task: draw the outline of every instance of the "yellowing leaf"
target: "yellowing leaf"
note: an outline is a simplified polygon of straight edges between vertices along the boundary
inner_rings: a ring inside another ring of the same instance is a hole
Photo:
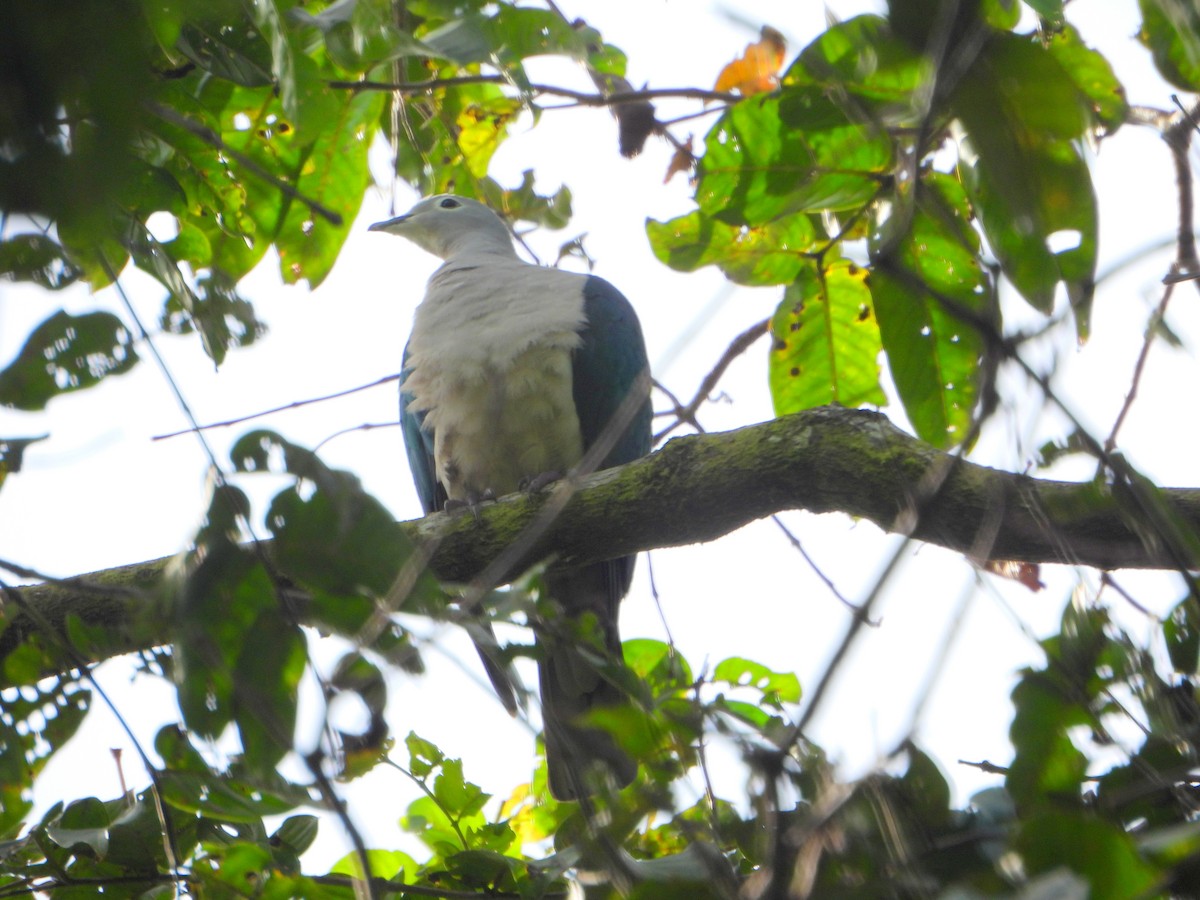
[[[715,85],[716,91],[736,91],[746,96],[776,89],[779,83],[778,73],[783,65],[787,42],[779,32],[768,26],[763,26],[760,41],[748,45],[743,55],[723,68]]]

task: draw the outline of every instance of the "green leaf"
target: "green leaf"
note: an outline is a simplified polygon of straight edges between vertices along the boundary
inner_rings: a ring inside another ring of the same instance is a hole
[[[1021,7],[1019,0],[980,0],[980,9],[984,20],[994,28],[1008,30],[1015,28],[1020,19]]]
[[[929,75],[930,63],[922,54],[915,53],[910,46],[893,35],[885,19],[872,15],[861,15],[831,26],[803,50],[781,80],[785,86],[819,85],[828,90],[847,91],[868,104],[867,108],[890,124],[915,123],[921,113],[912,95]]]
[[[7,684],[26,684],[20,691],[6,697],[0,705],[0,839],[12,838],[20,830],[24,816],[32,807],[34,781],[49,761],[75,734],[90,707],[91,693],[64,676],[42,680],[40,666],[31,678],[14,679],[6,676]],[[5,662],[7,668],[13,654]]]
[[[315,815],[304,814],[288,817],[271,837],[272,844],[286,844],[297,856],[303,853],[310,847],[317,837],[319,825],[319,820]]]
[[[769,384],[777,416],[830,403],[853,407],[865,404],[883,405],[887,402],[879,382],[880,335],[864,270],[847,260],[838,260],[828,267],[804,266],[793,283],[788,286],[771,322],[772,346],[769,359]]]
[[[215,739],[234,718],[237,708],[236,694],[240,690],[254,691],[254,685],[237,686],[236,678],[240,656],[259,652],[247,642],[259,615],[276,602],[274,588],[269,575],[252,555],[233,546],[209,545],[199,563],[184,579],[175,608],[174,634],[177,693],[181,712],[189,728],[202,736]]]
[[[322,122],[315,140],[304,148],[294,185],[300,196],[320,203],[341,218],[336,223],[314,213],[299,198],[285,201],[285,213],[274,238],[284,282],[291,284],[305,279],[314,289],[328,275],[348,234],[371,180],[367,165],[367,152],[373,141],[384,98],[377,92],[347,92],[340,96],[335,113]]]
[[[307,665],[307,643],[300,627],[274,607],[262,611],[244,635],[245,645],[239,654],[233,676],[235,685],[233,695],[236,722],[239,730],[246,764],[255,773],[271,772],[286,752],[292,749],[296,719],[298,687]]]
[[[419,865],[409,854],[396,850],[367,849],[366,854],[371,872],[375,877],[395,878],[411,883]],[[365,877],[361,856],[356,852],[351,852],[337,862],[330,870],[330,874],[339,874],[359,878]]]
[[[675,270],[689,272],[706,265],[716,265],[734,283],[752,286],[782,284],[792,281],[807,264],[807,259],[816,242],[815,227],[806,215],[793,215],[756,228],[733,226],[705,215],[698,210],[666,222],[646,219],[646,228],[652,249],[658,259]]]
[[[484,793],[480,787],[465,780],[461,760],[449,759],[442,763],[440,771],[434,780],[433,793],[440,806],[450,815],[456,819],[474,815],[482,809],[491,795]]]
[[[1095,119],[1109,135],[1122,125],[1128,116],[1129,108],[1123,85],[1117,79],[1108,60],[1101,54],[1084,44],[1077,30],[1070,26],[1064,26],[1048,35],[1048,50],[1067,75],[1090,102]]]
[[[950,786],[941,770],[932,758],[909,741],[905,747],[908,758],[908,767],[903,776],[893,783],[896,790],[904,798],[906,811],[917,818],[925,828],[936,828],[948,826],[952,819]]]
[[[855,122],[818,87],[787,88],[778,96],[744,99],[722,115],[706,137],[706,152],[698,164],[699,180],[695,197],[702,212],[733,225],[758,226],[796,212],[856,209],[874,198],[892,166],[892,145],[886,134],[875,128]]]
[[[126,872],[153,875],[158,873],[166,861],[162,838],[162,825],[153,796],[148,792],[141,794],[131,806],[124,796],[107,804],[114,817],[108,830],[108,849],[105,857],[106,861],[118,865]],[[178,831],[174,833],[174,846],[175,852],[187,852],[186,837]]]
[[[412,802],[400,820],[400,824],[403,829],[415,835],[432,851],[443,857],[447,857],[465,849],[453,821],[432,797],[422,796]]]
[[[1179,719],[1176,715],[1167,725],[1151,724],[1157,733],[1151,733],[1137,752],[1130,756],[1127,763],[1113,768],[1098,779],[1096,786],[1097,802],[1121,821],[1144,820],[1145,826],[1161,828],[1177,823],[1186,815],[1178,802],[1178,784],[1173,777],[1163,775],[1189,769],[1193,751],[1191,742],[1168,734],[1167,729],[1174,730]],[[1190,692],[1191,687],[1185,683],[1183,690]]]
[[[980,215],[985,234],[1007,277],[1037,310],[1050,312],[1057,282],[1063,281],[1073,307],[1088,307],[1093,292],[1097,247],[1097,209],[1090,173],[1071,141],[1084,131],[1093,102],[1067,74],[1053,54],[1027,39],[1006,35],[991,42],[974,66],[963,76],[951,98],[952,108],[965,127],[977,159],[962,172]]]
[[[633,639],[623,642],[624,663],[657,694],[689,689],[694,680],[691,668],[687,661],[667,643],[651,639]]]
[[[221,365],[229,348],[249,346],[266,332],[266,326],[257,318],[253,306],[238,294],[233,280],[220,270],[210,270],[207,274],[198,278],[194,290],[184,295],[172,295],[165,304],[159,324],[171,334],[186,334],[198,330],[206,352],[216,365]]]
[[[777,672],[757,662],[739,657],[731,657],[717,664],[711,677],[717,682],[724,682],[734,687],[751,687],[760,692],[764,700],[774,705],[781,703],[797,703],[800,698],[800,684],[796,674],[784,672]]]
[[[1023,0],[1026,4],[1036,12],[1054,28],[1061,27],[1064,20],[1064,0]]]
[[[0,372],[0,405],[28,411],[43,409],[53,397],[92,387],[108,376],[127,372],[138,360],[131,334],[117,317],[108,312],[93,312],[76,316],[60,310],[41,323],[30,335],[16,359]]]
[[[193,322],[201,324],[200,333],[203,347],[206,354],[218,367],[224,359],[229,337],[216,328],[202,327],[211,323],[211,318],[200,318],[200,301],[185,277],[174,257],[140,222],[131,221],[123,242],[137,266],[155,277],[169,292],[166,309],[175,308],[185,310],[191,317]]]
[[[445,23],[421,36],[421,41],[442,56],[460,63],[488,63],[517,68],[526,58],[544,55],[563,55],[583,61],[591,58],[603,44],[597,31],[589,27],[579,27],[550,10],[505,5],[498,5],[493,15],[468,14]],[[608,62],[607,71],[613,69],[611,53],[601,57]]]
[[[110,817],[108,809],[100,800],[93,797],[72,802],[53,822],[47,825],[46,833],[57,844],[76,853],[86,853],[102,859],[108,851],[108,828]]]
[[[1139,0],[1143,21],[1138,37],[1151,52],[1156,66],[1164,78],[1179,88],[1189,91],[1200,91],[1200,8],[1191,0]]]
[[[83,272],[71,262],[63,248],[55,241],[41,234],[18,234],[0,242],[0,275],[14,281],[30,281],[48,290],[59,290],[75,282]]]
[[[273,499],[265,521],[275,537],[275,557],[280,569],[298,582],[327,595],[386,597],[413,547],[385,507],[363,489],[357,478],[350,473],[329,469],[314,453],[267,430],[255,430],[238,439],[230,454],[238,471],[273,471],[279,468],[316,486],[316,491],[301,490],[299,486],[282,490]],[[417,598],[441,597],[429,576],[417,579],[414,594]],[[406,598],[392,598],[395,603]]]
[[[167,771],[159,772],[158,779],[163,791],[162,800],[177,810],[198,814],[223,822],[261,825],[262,817],[287,813],[299,806],[311,803],[314,798],[300,787],[281,782],[275,785],[259,781],[240,778],[234,774],[213,772],[207,775],[194,772]]]
[[[456,121],[458,129],[457,142],[471,173],[477,178],[483,179],[487,174],[491,158],[508,133],[508,127],[522,110],[522,104],[516,98],[498,97],[483,102],[468,105],[459,114]]]
[[[778,718],[769,714],[756,704],[730,699],[720,694],[714,701],[713,705],[716,710],[723,712],[761,732],[765,732]]]
[[[260,87],[272,83],[270,47],[256,30],[247,28],[225,28],[215,19],[188,22],[180,29],[175,49],[203,70],[217,77],[247,87]]]
[[[1163,634],[1171,662],[1176,671],[1186,674],[1195,673],[1200,665],[1200,610],[1194,597],[1188,596],[1175,606],[1164,621],[1162,627]]]
[[[489,177],[478,183],[479,198],[492,208],[503,211],[510,220],[529,222],[545,228],[560,229],[566,226],[572,216],[572,193],[565,184],[552,194],[543,196],[537,193],[533,169],[526,169],[522,174],[521,184],[514,188],[504,188]]]
[[[929,173],[919,188],[914,211],[908,219],[897,213],[883,224],[871,242],[875,267],[868,279],[889,367],[907,414],[920,438],[944,448],[965,439],[978,398],[983,339],[971,319],[988,320],[993,296],[992,284],[978,257],[978,238],[969,223],[970,209],[962,189],[954,179],[941,173]]]
[[[288,10],[288,16],[297,22],[314,27],[322,33],[329,58],[339,67],[353,73],[365,73],[379,64],[411,56],[434,57],[442,56],[438,50],[396,27],[391,18],[392,12],[389,5],[371,2],[337,2],[314,14],[297,6]]]
[[[365,707],[369,717],[366,727],[353,733],[338,731],[344,759],[341,776],[343,780],[363,775],[383,759],[391,745],[388,728],[384,715],[388,699],[387,683],[380,669],[356,651],[345,655],[339,660],[326,690],[328,703],[332,703],[339,694],[354,693]]]
[[[1076,748],[1067,733],[1068,727],[1090,724],[1090,716],[1070,692],[1064,693],[1062,685],[1050,673],[1029,671],[1025,674],[1012,693],[1015,715],[1009,732],[1015,754],[1006,776],[1006,787],[1019,808],[1036,808],[1051,802],[1059,804],[1079,804],[1087,762],[1086,757]]]
[[[1015,843],[1030,874],[1047,873],[1064,866],[1086,878],[1090,887],[1089,896],[1095,900],[1110,900],[1155,894],[1162,885],[1164,874],[1139,855],[1130,835],[1092,814],[1048,811],[1022,822]]]
[[[441,766],[446,758],[439,748],[433,743],[410,732],[404,740],[409,753],[409,771],[419,779],[423,779],[436,768]]]

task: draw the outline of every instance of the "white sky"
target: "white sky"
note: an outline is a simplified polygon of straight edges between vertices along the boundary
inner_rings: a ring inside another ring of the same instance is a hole
[[[1040,595],[991,579],[958,610],[975,577],[960,558],[934,547],[913,547],[876,611],[883,625],[863,634],[810,732],[851,777],[866,770],[906,732],[917,699],[952,626],[960,626],[917,728],[918,739],[953,780],[956,803],[997,780],[957,763],[957,759],[1007,761],[1012,675],[1041,657],[1027,633],[1051,634],[1076,579],[1069,569],[1044,568]],[[141,367],[97,390],[55,400],[44,415],[0,411],[0,435],[50,434],[28,451],[25,470],[0,489],[0,556],[61,577],[171,554],[185,546],[205,508],[206,459],[190,437],[151,443],[150,436],[187,426],[165,382],[145,355]],[[576,215],[568,231],[530,236],[543,261],[554,259],[559,245],[583,232],[597,272],[628,294],[642,316],[656,378],[688,398],[735,334],[773,311],[779,289],[729,290],[717,270],[677,275],[652,259],[643,224],[693,209],[684,176],[662,184],[671,148],[653,141],[634,162],[617,156],[614,122],[600,109],[546,113],[535,131],[512,138],[496,156],[491,173],[505,185],[533,166],[544,192],[566,182],[574,192]],[[397,370],[413,310],[437,261],[391,236],[365,233],[366,225],[392,214],[386,189],[372,191],[336,269],[318,291],[283,288],[270,259],[241,285],[271,329],[267,338],[214,371],[194,338],[157,341],[199,421],[216,421],[372,381]],[[694,667],[742,655],[799,675],[805,688],[813,687],[845,631],[849,617],[772,523],[764,521],[708,545],[651,554],[662,611],[676,641]],[[644,0],[561,3],[568,15],[581,15],[630,56],[630,82],[655,87],[709,86],[765,22],[784,32],[795,52],[824,28],[824,5],[743,0],[722,5]],[[390,720],[398,738],[413,729],[464,761],[467,777],[500,794],[529,775],[533,738],[449,660],[430,650],[425,681],[393,680]],[[1106,435],[1120,406],[1169,255],[1160,254],[1103,286],[1096,303],[1092,341],[1080,350],[1064,335],[1055,344],[1061,389],[1094,432]],[[1149,131],[1127,128],[1102,146],[1095,164],[1102,224],[1100,267],[1175,231],[1173,176],[1165,146]],[[1195,485],[1193,426],[1173,405],[1181,386],[1196,383],[1193,353],[1158,344],[1121,440],[1133,462],[1163,485]],[[783,519],[845,596],[862,601],[896,543],[873,526],[836,515],[787,514]],[[1069,16],[1114,61],[1133,101],[1169,108],[1169,93],[1132,37],[1139,25],[1133,0],[1075,0]],[[339,436],[322,451],[327,463],[354,471],[402,520],[419,516],[397,428]],[[98,707],[71,749],[49,766],[37,803],[120,791],[107,748],[131,747],[111,716]],[[309,447],[343,428],[397,418],[395,387],[390,386],[209,435],[223,463],[229,442],[252,426],[270,427]],[[974,458],[1019,471],[1042,440],[1062,433],[1062,417],[1044,410],[1038,393],[1014,379],[1000,416]],[[729,398],[704,407],[699,417],[709,431],[739,427],[770,418],[764,340],[733,365],[719,389]],[[0,362],[11,359],[31,327],[62,304],[71,312],[117,307],[115,296],[72,290],[56,296],[0,284]],[[350,808],[375,847],[415,846],[397,836],[395,822],[415,793],[399,776],[385,773],[347,789]],[[159,724],[176,714],[170,690],[145,678],[129,685],[128,666],[117,664],[102,674],[147,748]],[[621,616],[624,637],[665,637],[643,559]],[[1171,575],[1121,575],[1141,603],[1161,613],[1183,595]],[[163,293],[149,278],[128,271],[123,279],[145,323],[155,322]],[[1190,348],[1196,346],[1195,295],[1179,291],[1169,321]],[[590,90],[583,71],[548,60],[533,67],[535,78]],[[346,851],[332,823],[308,862],[314,872]],[[744,770],[718,755],[718,792],[744,795]],[[475,656],[460,635],[445,631],[446,646],[474,670]],[[261,477],[243,483],[264,502],[283,482]],[[1064,463],[1056,477],[1087,479],[1095,468],[1085,462]],[[1154,623],[1121,606],[1121,619],[1142,636]],[[830,3],[840,18],[881,4]],[[660,117],[697,110],[694,104],[662,104]],[[673,128],[701,139],[710,119]],[[146,780],[127,751],[126,774],[137,785]],[[444,701],[452,690],[462,699],[454,714]],[[416,199],[406,192],[394,200],[399,211]]]

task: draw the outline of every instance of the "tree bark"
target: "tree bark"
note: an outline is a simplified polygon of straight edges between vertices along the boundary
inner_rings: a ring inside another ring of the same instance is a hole
[[[1131,473],[1118,474],[1109,484],[1048,481],[983,467],[942,452],[897,429],[882,414],[827,406],[730,432],[675,438],[654,454],[623,467],[563,481],[535,496],[512,495],[480,509],[479,514],[442,513],[397,525],[429,553],[429,569],[443,581],[489,586],[507,582],[536,562],[550,558],[561,564],[580,564],[642,551],[714,540],[754,520],[788,509],[843,513],[869,520],[885,530],[962,552],[977,562],[996,560],[1087,565],[1099,568],[1196,568],[1200,563],[1200,489],[1158,489]],[[168,615],[153,591],[169,561],[156,560],[50,584],[5,590],[0,615],[0,686],[28,681],[39,673],[61,671],[118,654],[165,643]],[[80,624],[89,628],[91,649],[82,657],[59,640],[38,640],[37,652],[28,652],[31,634],[51,628],[58,635],[79,632]]]

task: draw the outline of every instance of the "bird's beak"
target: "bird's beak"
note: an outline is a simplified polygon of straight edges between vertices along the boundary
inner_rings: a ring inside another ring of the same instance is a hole
[[[372,224],[368,227],[368,231],[390,231],[393,227],[404,223],[410,218],[409,214],[404,214],[390,219]]]

